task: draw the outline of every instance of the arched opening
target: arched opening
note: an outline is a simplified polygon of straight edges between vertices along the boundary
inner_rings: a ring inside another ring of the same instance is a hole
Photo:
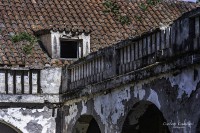
[[[96,121],[92,116],[88,115],[84,115],[80,117],[77,121],[73,130],[73,133],[101,133],[100,129],[97,122]]]
[[[163,117],[162,113],[153,103],[145,101],[141,101],[141,102],[136,103],[132,108],[128,114],[123,125],[122,129],[122,133],[170,133],[168,127],[163,123],[167,121]]]
[[[11,125],[3,121],[0,121],[0,129],[1,131],[0,132],[3,133],[23,133]]]

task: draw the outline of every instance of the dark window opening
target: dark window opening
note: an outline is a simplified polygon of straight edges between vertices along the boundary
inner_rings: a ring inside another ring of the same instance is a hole
[[[76,41],[61,41],[60,50],[60,58],[78,58],[78,42]]]

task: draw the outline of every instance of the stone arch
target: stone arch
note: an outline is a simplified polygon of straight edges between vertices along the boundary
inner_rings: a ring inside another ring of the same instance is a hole
[[[0,125],[1,133],[23,133],[21,131],[12,125],[2,120],[0,120]]]
[[[166,124],[166,120],[165,120],[163,115],[161,111],[158,109],[156,105],[151,102],[147,101],[139,101],[131,108],[126,117],[123,124],[122,129],[122,133],[160,133],[170,133],[168,127],[164,124]]]
[[[97,133],[101,133],[100,128],[97,122],[94,118],[93,116],[89,115],[82,115],[76,122],[75,127],[74,125],[73,132],[71,133],[95,133],[93,132]]]

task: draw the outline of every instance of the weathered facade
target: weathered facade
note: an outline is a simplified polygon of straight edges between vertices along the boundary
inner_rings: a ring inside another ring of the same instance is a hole
[[[196,10],[186,14],[169,26],[154,31],[131,40],[125,41],[111,47],[104,49],[92,54],[81,60],[69,66],[70,79],[68,80],[69,86],[67,90],[67,94],[63,96],[65,100],[63,108],[64,115],[63,117],[64,125],[63,132],[71,132],[75,129],[82,133],[80,129],[87,130],[82,127],[88,128],[89,123],[85,117],[93,117],[98,124],[100,131],[106,133],[136,132],[161,133],[167,132],[178,133],[196,133],[199,129],[198,125],[200,113],[199,98],[199,55],[198,51],[199,43],[199,25],[200,23],[198,14],[200,10]]]
[[[119,12],[129,16],[131,21],[129,25],[123,25],[114,17],[112,13],[105,13],[105,8],[103,1],[81,0],[55,0],[45,1],[31,0],[9,1],[2,0],[0,3],[0,41],[0,128],[2,132],[19,133],[123,133],[200,133],[200,105],[199,101],[200,87],[200,57],[199,53],[200,43],[200,10],[197,4],[187,3],[175,1],[165,1],[157,3],[158,8],[155,6],[148,6],[145,12],[141,8],[141,4],[145,1],[131,2],[127,5],[127,1],[121,0],[115,2],[120,6]],[[39,38],[39,41],[31,47],[29,42],[26,39],[17,43],[12,42],[12,36],[16,35],[21,32],[26,32]],[[25,48],[31,49],[30,54],[24,52]],[[65,54],[65,50],[69,50],[70,56]],[[72,46],[73,50],[70,51],[68,45]],[[138,14],[141,16],[134,16]]]
[[[1,87],[1,96],[0,101],[1,101],[0,105],[1,107],[0,112],[0,117],[1,121],[5,122],[8,124],[12,125],[22,132],[25,133],[37,133],[41,132],[45,133],[49,132],[56,132],[56,125],[57,107],[60,106],[60,92],[62,68],[46,68],[42,70],[29,70],[27,69],[23,70],[11,69],[7,69],[1,69],[1,77],[0,81]]]

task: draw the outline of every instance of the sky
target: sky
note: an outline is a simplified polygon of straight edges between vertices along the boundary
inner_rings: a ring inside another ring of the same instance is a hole
[[[196,2],[198,0],[179,0],[181,1],[185,1],[192,2]]]

